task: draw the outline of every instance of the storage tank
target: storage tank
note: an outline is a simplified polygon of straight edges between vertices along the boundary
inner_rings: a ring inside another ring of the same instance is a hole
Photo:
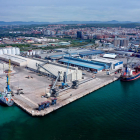
[[[29,52],[27,52],[27,55],[29,55]]]
[[[32,50],[28,50],[30,56],[31,54],[32,56]]]
[[[11,54],[11,48],[7,48],[7,54]]]
[[[0,55],[3,55],[3,51],[4,50],[0,49]]]
[[[11,54],[14,55],[15,55],[15,47],[11,48]]]
[[[35,51],[33,51],[33,55],[35,55]]]
[[[30,50],[29,55],[32,55],[32,51],[31,52]]]
[[[15,49],[16,55],[19,55],[20,53],[20,49],[18,48]]]
[[[7,49],[5,47],[3,50],[3,54],[7,54]]]

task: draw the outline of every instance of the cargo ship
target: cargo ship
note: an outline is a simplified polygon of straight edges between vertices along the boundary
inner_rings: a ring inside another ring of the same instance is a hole
[[[132,81],[137,79],[140,78],[140,65],[133,68],[134,69],[126,67],[125,69],[122,73],[120,79],[122,81]]]
[[[14,103],[12,96],[12,94],[6,90],[5,91],[0,93],[0,104],[3,105],[8,106],[12,106]]]

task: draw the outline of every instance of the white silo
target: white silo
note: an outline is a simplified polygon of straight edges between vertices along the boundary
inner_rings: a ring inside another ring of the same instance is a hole
[[[19,55],[20,53],[20,49],[18,48],[15,49],[16,55]]]
[[[7,49],[5,48],[3,48],[3,54],[7,54]]]
[[[29,55],[32,55],[32,51],[29,51]]]
[[[27,55],[29,55],[29,52],[27,52]]]
[[[7,54],[11,54],[11,48],[7,48]]]
[[[11,48],[11,54],[14,55],[15,55],[15,47]]]
[[[33,51],[33,55],[35,55],[35,51]]]
[[[3,52],[1,48],[0,51],[0,55],[3,55]]]

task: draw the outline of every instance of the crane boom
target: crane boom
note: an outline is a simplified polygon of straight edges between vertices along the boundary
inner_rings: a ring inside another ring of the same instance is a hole
[[[7,76],[7,91],[10,92],[11,91],[10,86],[10,79],[11,67],[11,60],[9,58],[9,68]]]

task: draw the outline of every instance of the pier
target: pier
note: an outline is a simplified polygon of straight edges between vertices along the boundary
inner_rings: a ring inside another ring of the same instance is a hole
[[[38,105],[36,102],[36,100],[33,96],[33,98],[28,98],[30,97],[25,95],[27,94],[21,95],[16,95],[15,93],[14,100],[15,104],[25,111],[26,112],[32,116],[44,116],[56,110],[57,110],[62,107],[66,106],[66,105],[87,95],[93,93],[91,94],[95,94],[93,92],[115,81],[119,79],[120,74],[116,74],[118,75],[107,76],[106,74],[103,78],[103,75],[101,78],[99,77],[96,78],[80,85],[79,85],[78,89],[69,89],[65,91],[61,92],[57,98],[57,103],[54,105],[50,105],[50,107],[46,108],[45,109],[40,111],[38,109],[37,111]],[[44,98],[42,99],[45,101],[50,101],[50,99]]]

